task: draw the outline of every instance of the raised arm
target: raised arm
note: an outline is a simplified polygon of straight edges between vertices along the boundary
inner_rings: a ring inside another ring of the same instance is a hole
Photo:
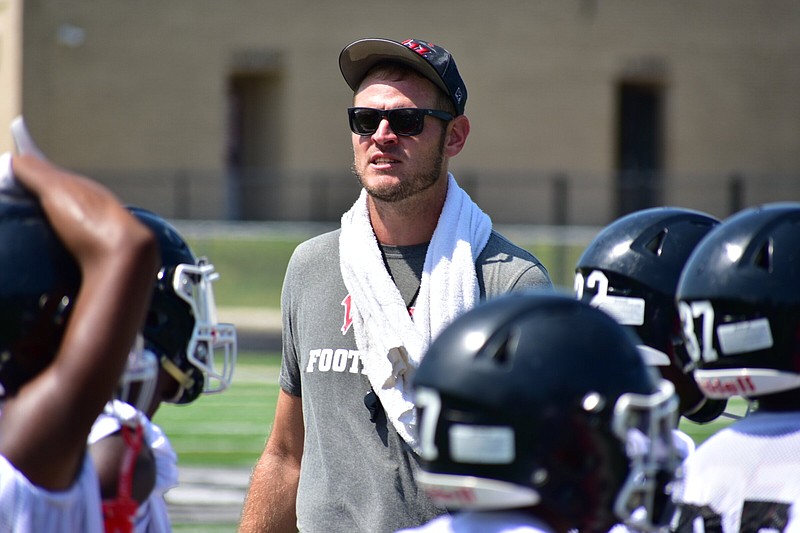
[[[87,436],[93,422],[111,396],[137,332],[141,328],[158,262],[156,242],[152,234],[131,215],[106,188],[91,180],[59,168],[34,156],[17,156],[12,159],[13,174],[18,182],[38,199],[55,232],[79,265],[82,281],[63,338],[52,363],[5,402],[0,420],[0,452],[35,484],[51,490],[68,488],[75,478],[84,456]]]

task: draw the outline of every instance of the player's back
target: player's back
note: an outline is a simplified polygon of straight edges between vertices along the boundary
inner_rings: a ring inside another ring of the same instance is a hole
[[[794,516],[793,507],[800,499],[800,417],[797,412],[763,413],[752,414],[711,436],[684,462],[684,478],[674,497],[680,506],[672,527],[679,533],[698,531],[721,531],[734,533],[767,529],[778,531],[800,531],[800,519]]]

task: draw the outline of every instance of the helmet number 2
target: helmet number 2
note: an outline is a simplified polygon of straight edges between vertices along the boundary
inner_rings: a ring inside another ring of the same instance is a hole
[[[585,280],[581,273],[576,273],[574,284],[574,289],[578,300],[583,298],[585,288],[596,289],[596,295],[591,299],[590,304],[594,306],[598,306],[607,298],[609,283],[608,279],[601,271],[592,271]]]
[[[713,345],[714,327],[714,310],[709,300],[691,302],[679,301],[678,306],[683,332],[686,342],[686,349],[688,354],[695,363],[702,359],[705,363],[716,361],[719,355]],[[701,339],[699,338],[695,329],[695,319],[699,319]]]

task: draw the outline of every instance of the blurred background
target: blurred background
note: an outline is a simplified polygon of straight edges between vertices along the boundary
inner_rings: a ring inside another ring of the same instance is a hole
[[[125,200],[179,220],[336,221],[357,196],[345,110],[352,97],[338,70],[338,53],[347,43],[362,37],[422,38],[451,50],[468,87],[467,113],[474,126],[465,149],[451,164],[457,179],[497,223],[560,226],[600,226],[631,210],[666,204],[697,208],[721,218],[750,204],[800,198],[800,4],[795,0],[457,0],[389,2],[379,1],[157,0],[3,0],[0,5],[0,125],[23,113],[35,139],[54,161],[89,174],[107,184]],[[0,151],[11,147],[6,128],[0,128]]]

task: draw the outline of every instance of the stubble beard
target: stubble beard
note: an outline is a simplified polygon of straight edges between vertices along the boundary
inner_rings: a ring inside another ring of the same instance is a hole
[[[443,149],[447,132],[443,131],[431,163],[427,169],[423,169],[415,174],[391,186],[375,187],[369,185],[360,170],[353,163],[352,170],[361,185],[372,198],[388,203],[397,203],[408,199],[430,188],[439,181],[444,162]]]

